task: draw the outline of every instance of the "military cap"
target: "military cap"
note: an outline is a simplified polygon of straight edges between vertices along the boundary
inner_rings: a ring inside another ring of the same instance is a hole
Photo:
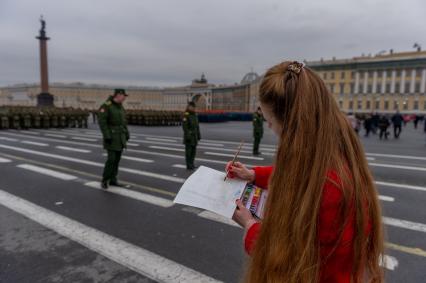
[[[120,94],[124,94],[122,95],[128,96],[128,94],[126,94],[125,89],[114,89],[114,96]]]

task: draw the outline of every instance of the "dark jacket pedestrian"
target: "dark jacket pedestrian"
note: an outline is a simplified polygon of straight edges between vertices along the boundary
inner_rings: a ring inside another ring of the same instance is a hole
[[[393,116],[391,119],[393,124],[394,130],[394,136],[395,138],[399,138],[401,131],[402,127],[402,123],[404,120],[402,115],[401,115],[398,110]]]
[[[390,125],[390,123],[387,117],[386,116],[382,116],[379,120],[378,125],[380,132],[379,136],[381,140],[384,135],[385,139],[388,139],[389,131],[388,133],[388,128]]]
[[[182,125],[184,133],[184,138],[183,142],[185,145],[185,154],[186,166],[189,171],[195,169],[194,163],[196,152],[196,147],[198,142],[201,138],[198,119],[195,110],[195,102],[189,102],[182,121]]]
[[[365,137],[368,137],[370,132],[371,132],[372,128],[372,120],[371,116],[367,116],[364,121],[365,135]]]
[[[126,148],[126,144],[130,136],[128,131],[125,111],[122,105],[127,95],[124,89],[116,89],[113,96],[109,97],[107,101],[101,106],[98,112],[98,118],[99,124],[103,137],[103,147],[107,150],[108,156],[103,172],[102,183],[102,188],[107,189],[108,185],[121,186],[117,180],[118,169],[123,149]]]
[[[260,154],[259,149],[260,142],[263,136],[263,124],[264,120],[261,109],[259,106],[257,110],[253,115],[253,133],[254,137],[253,152],[254,155],[258,155]]]

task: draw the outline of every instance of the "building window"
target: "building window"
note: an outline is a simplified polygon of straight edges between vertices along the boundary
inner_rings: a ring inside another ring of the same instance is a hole
[[[333,72],[331,72],[331,79],[334,79],[335,77],[335,73]]]
[[[355,73],[353,70],[351,73],[351,79],[354,79],[355,77]]]
[[[367,93],[372,93],[372,86],[370,83],[367,87]]]
[[[403,103],[403,108],[404,110],[408,110],[408,101],[405,100]]]
[[[357,109],[362,109],[362,100],[358,100],[357,103]]]
[[[415,87],[415,93],[419,93],[420,91],[420,83],[416,82]]]
[[[375,103],[375,109],[379,109],[380,107],[380,100],[376,100]]]
[[[389,110],[389,101],[386,100],[384,103],[384,108],[385,110]]]
[[[340,94],[344,94],[344,83],[340,83]]]
[[[371,103],[370,100],[367,100],[366,107],[368,109],[372,108],[371,107]]]
[[[388,83],[386,85],[386,90],[385,91],[386,93],[390,93],[391,91],[391,85],[392,84]]]
[[[329,86],[331,93],[334,93],[334,84],[330,84]]]
[[[409,82],[405,84],[405,91],[403,92],[407,93],[410,93],[411,92],[410,89],[410,85],[411,85]]]
[[[349,109],[352,110],[353,110],[353,100],[350,100],[349,103]],[[426,106],[426,101],[425,103],[425,108]]]
[[[413,108],[414,110],[418,110],[419,108],[419,103],[416,99],[414,102]]]
[[[341,79],[344,79],[345,77],[345,72],[341,72]]]
[[[396,71],[396,77],[401,77],[401,70],[399,69],[397,70]]]
[[[395,86],[394,93],[399,93],[400,91],[400,84],[399,83],[395,83]]]
[[[350,93],[353,94],[354,94],[354,83],[351,83],[350,86]]]
[[[398,110],[398,105],[399,105],[398,101],[395,100],[394,103],[394,108],[393,106],[394,110]]]
[[[343,109],[343,101],[341,100],[339,100],[339,108],[342,109]]]
[[[327,73],[325,71],[323,74],[323,79],[326,80],[327,78]]]
[[[361,82],[358,87],[358,92],[361,93],[363,92],[363,85]]]
[[[373,71],[369,71],[368,74],[368,76],[369,78],[373,78]]]

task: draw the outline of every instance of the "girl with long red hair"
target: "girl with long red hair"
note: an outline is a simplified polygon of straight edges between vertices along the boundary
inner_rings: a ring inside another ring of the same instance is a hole
[[[381,212],[378,196],[365,156],[364,151],[356,135],[320,77],[310,69],[297,62],[284,62],[269,69],[266,73],[260,86],[259,101],[268,125],[279,138],[279,142],[274,166],[249,169],[239,162],[226,164],[231,177],[244,179],[268,190],[268,197],[265,209],[264,218],[260,221],[254,218],[239,199],[233,219],[245,229],[244,244],[250,259],[244,281],[248,283],[274,283],[282,282],[291,283],[332,282],[383,282],[383,273],[379,264],[383,254],[383,242]]]

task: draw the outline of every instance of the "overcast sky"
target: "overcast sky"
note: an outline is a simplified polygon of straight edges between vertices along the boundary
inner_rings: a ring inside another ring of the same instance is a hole
[[[50,82],[76,82],[147,86],[168,86],[185,85],[204,71],[209,81],[217,84],[238,82],[251,68],[260,75],[269,67],[285,59],[312,60],[332,57],[345,58],[392,49],[396,51],[412,50],[413,42],[419,42],[426,50],[426,0],[326,0],[318,1],[296,0],[211,0],[75,0],[71,1],[49,0],[0,0],[0,86],[24,82],[31,83],[39,81],[38,43],[35,38],[40,27],[39,18],[42,13],[47,23],[48,47]]]

